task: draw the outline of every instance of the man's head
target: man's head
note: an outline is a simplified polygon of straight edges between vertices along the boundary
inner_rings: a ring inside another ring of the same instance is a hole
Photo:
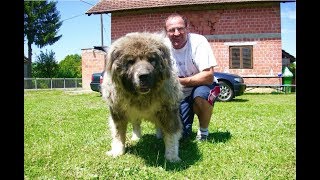
[[[188,30],[188,26],[187,19],[181,15],[174,13],[166,18],[165,23],[165,29],[166,33],[170,40],[173,47],[173,48],[178,49],[180,49],[184,47],[187,41]]]

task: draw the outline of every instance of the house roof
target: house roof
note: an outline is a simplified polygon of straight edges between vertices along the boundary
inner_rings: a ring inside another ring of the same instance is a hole
[[[119,11],[121,11],[139,9],[147,9],[152,8],[169,7],[178,6],[189,5],[193,5],[214,4],[231,3],[252,2],[294,2],[297,0],[196,0],[192,1],[188,0],[100,0],[97,4],[90,8],[90,9],[85,13],[89,15],[94,14],[101,14],[114,12]]]
[[[291,63],[296,61],[296,58],[292,55],[284,50],[282,50],[282,58],[289,58]]]

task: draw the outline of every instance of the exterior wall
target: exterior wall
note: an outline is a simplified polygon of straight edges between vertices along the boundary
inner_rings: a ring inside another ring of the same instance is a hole
[[[200,8],[188,6],[178,7],[175,9],[167,9],[163,8],[131,11],[118,12],[112,13],[111,24],[111,37],[112,41],[130,32],[140,32],[145,31],[158,32],[163,30],[165,18],[173,12],[177,12],[187,17],[190,22],[190,31],[202,34],[207,37],[212,47],[217,60],[218,65],[215,69],[215,71],[235,73],[245,77],[248,76],[271,75],[276,76],[281,72],[282,66],[281,26],[280,7],[280,2],[274,3],[259,3],[259,6],[252,4],[244,6],[234,5],[227,5],[221,6],[213,5]],[[240,45],[244,43],[253,45],[253,69],[229,69],[229,45]],[[250,84],[257,84],[257,78],[245,78],[245,83]],[[275,83],[277,84],[280,82],[273,80],[276,78],[265,78],[265,84]],[[84,73],[82,77],[87,77]],[[83,64],[82,68],[85,69]]]
[[[106,53],[104,51],[98,50],[91,48],[93,49],[82,49],[82,88],[88,90],[92,89],[90,87],[91,77],[92,73],[101,72],[103,71],[105,65],[105,61],[104,61]]]
[[[216,57],[218,65],[215,69],[215,71],[231,73],[237,74],[243,76],[246,84],[279,84],[279,80],[274,78],[245,78],[252,76],[277,76],[282,70],[282,53],[281,40],[277,39],[259,40],[252,39],[253,44],[253,69],[229,69],[229,48],[226,44],[229,42],[218,42],[212,43],[214,53]]]

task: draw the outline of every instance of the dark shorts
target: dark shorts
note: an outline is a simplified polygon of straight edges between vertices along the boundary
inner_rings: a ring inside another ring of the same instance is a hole
[[[206,86],[198,86],[193,89],[190,96],[185,97],[181,102],[180,107],[180,114],[183,125],[183,136],[184,138],[190,136],[192,131],[192,127],[194,116],[193,108],[193,104],[195,97],[201,97],[207,100],[209,104],[213,106],[217,96],[218,96],[220,92],[220,88],[218,84],[214,82],[214,84]]]

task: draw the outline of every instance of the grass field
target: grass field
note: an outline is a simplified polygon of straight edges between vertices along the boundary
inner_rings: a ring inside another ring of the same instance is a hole
[[[40,91],[24,91],[24,179],[134,179],[218,179],[252,179],[256,180],[269,179],[296,179],[296,94],[263,94],[247,93],[231,102],[216,102],[209,128],[210,133],[208,141],[199,143],[195,140],[196,130],[198,126],[197,117],[193,126],[193,135],[190,141],[181,141],[179,153],[182,163],[168,163],[164,158],[164,144],[162,140],[156,139],[153,125],[149,123],[142,123],[143,137],[137,142],[130,141],[131,129],[130,125],[127,135],[127,150],[126,154],[115,159],[104,155],[109,150],[111,142],[107,120],[109,114],[106,104],[98,93],[75,93],[71,91],[44,90]]]

